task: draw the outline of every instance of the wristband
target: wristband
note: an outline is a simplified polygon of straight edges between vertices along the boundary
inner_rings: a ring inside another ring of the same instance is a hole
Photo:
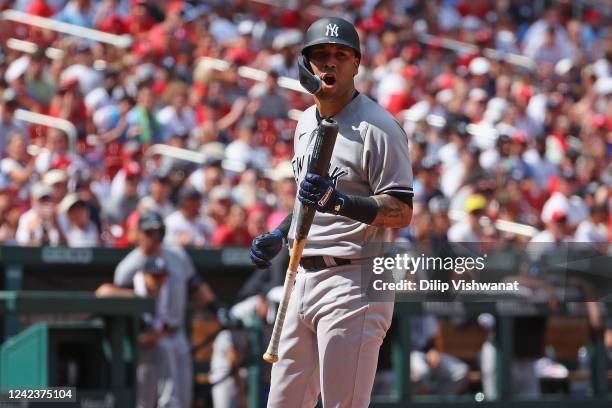
[[[378,203],[371,197],[353,196],[347,195],[343,195],[339,197],[337,202],[334,207],[335,213],[366,224],[371,224],[375,219],[378,213]]]

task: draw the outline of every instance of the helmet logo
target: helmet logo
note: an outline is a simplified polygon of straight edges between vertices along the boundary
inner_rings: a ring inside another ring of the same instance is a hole
[[[329,23],[331,24],[327,24],[326,29],[326,36],[331,36],[338,37],[338,28],[339,28],[337,24],[333,24]]]

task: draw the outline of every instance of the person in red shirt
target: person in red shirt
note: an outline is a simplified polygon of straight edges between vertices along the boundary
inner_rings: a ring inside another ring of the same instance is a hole
[[[143,34],[147,33],[155,25],[155,21],[149,13],[146,5],[147,1],[145,0],[131,0],[131,4],[130,15],[124,20],[124,24],[128,27],[131,34],[137,38]]]
[[[146,40],[158,55],[166,55],[172,50],[178,50],[177,45],[188,40],[191,35],[189,31],[183,16],[184,8],[184,3],[181,1],[171,1],[166,8],[166,17],[164,21],[153,26],[148,33]]]
[[[59,86],[57,95],[50,101],[49,115],[67,120],[73,123],[81,135],[84,132],[85,126],[85,120],[87,117],[87,110],[79,90],[79,80],[75,78],[70,79],[65,81]]]
[[[53,8],[48,5],[46,0],[34,0],[27,6],[26,11],[27,13],[42,17],[49,18],[57,13]]]
[[[245,224],[246,216],[246,211],[238,204],[233,204],[226,219],[226,222],[218,227],[215,231],[212,240],[213,247],[219,248],[226,246],[240,246],[245,247],[250,246],[253,237],[249,234]]]

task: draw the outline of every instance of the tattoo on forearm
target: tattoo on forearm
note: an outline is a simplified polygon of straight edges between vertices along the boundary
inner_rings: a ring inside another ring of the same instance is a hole
[[[379,206],[378,213],[372,225],[381,227],[400,228],[407,226],[410,220],[412,214],[410,206],[391,196],[382,194],[373,197]]]

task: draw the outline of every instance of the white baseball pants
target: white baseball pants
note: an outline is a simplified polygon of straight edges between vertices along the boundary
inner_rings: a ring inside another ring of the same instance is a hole
[[[324,408],[363,408],[368,407],[376,371],[380,346],[391,323],[394,302],[369,302],[362,297],[361,282],[361,266],[350,264],[316,271],[306,272],[300,267],[291,297],[279,347],[279,361],[273,365],[268,408],[313,408],[316,404],[320,392]]]

